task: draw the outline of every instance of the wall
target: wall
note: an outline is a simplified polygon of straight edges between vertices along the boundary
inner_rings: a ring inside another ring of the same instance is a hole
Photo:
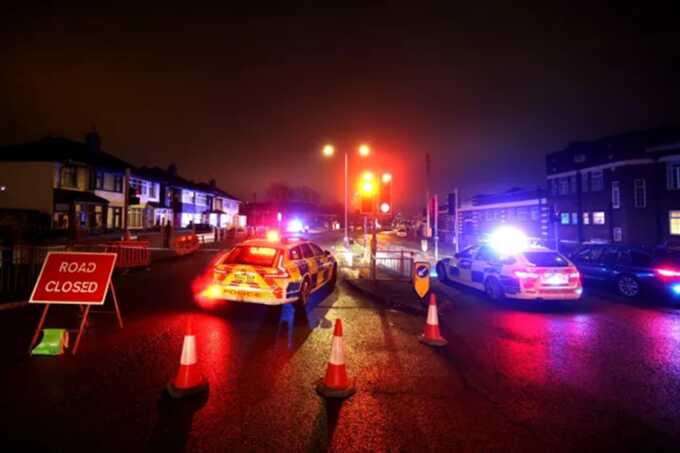
[[[56,169],[56,164],[47,162],[0,162],[0,186],[5,186],[6,190],[0,192],[0,208],[17,209],[33,209],[51,215],[53,210],[53,191]]]

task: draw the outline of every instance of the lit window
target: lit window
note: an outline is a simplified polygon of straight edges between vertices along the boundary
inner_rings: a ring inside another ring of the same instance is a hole
[[[118,192],[123,192],[123,176],[121,175],[115,175],[114,178],[114,182],[113,191]]]
[[[599,191],[603,190],[604,184],[603,170],[598,170],[596,171],[592,171],[590,175],[591,187],[589,188],[593,191]]]
[[[189,204],[193,204],[194,202],[194,192],[186,190],[182,190],[181,195],[182,193],[182,203]]]
[[[539,217],[539,208],[537,207],[532,207],[530,212],[531,220],[534,221],[538,221]]]
[[[579,224],[578,223],[578,214],[576,212],[572,212],[571,215],[571,223],[575,225]]]
[[[590,213],[588,212],[583,212],[582,216],[583,218],[583,224],[585,225],[589,225],[590,223]]]
[[[667,162],[667,186],[668,190],[680,190],[680,162]]]
[[[612,208],[617,209],[621,208],[620,207],[620,185],[619,181],[612,181],[611,186],[611,194]]]
[[[680,235],[680,211],[669,211],[670,230],[670,234],[673,235]]]
[[[560,215],[561,224],[564,225],[568,225],[570,222],[570,213],[566,212],[562,212]]]
[[[69,187],[73,188],[77,187],[77,171],[75,167],[69,166],[63,166],[61,169],[61,187]]]
[[[646,208],[646,179],[634,179],[634,202],[636,208]]]
[[[602,211],[597,211],[599,212],[594,212],[592,213],[593,221],[592,223],[596,225],[604,225],[605,223],[605,213]]]

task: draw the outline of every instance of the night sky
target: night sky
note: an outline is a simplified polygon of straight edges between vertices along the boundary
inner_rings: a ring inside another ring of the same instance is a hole
[[[319,149],[328,141],[353,152],[359,143],[368,141],[377,152],[368,162],[351,161],[354,169],[392,170],[397,204],[410,211],[424,200],[424,153],[432,154],[432,190],[444,194],[457,185],[468,196],[480,191],[504,190],[512,186],[536,186],[544,181],[544,155],[574,140],[585,140],[633,129],[651,127],[680,120],[680,35],[671,10],[658,9],[645,2],[647,10],[582,6],[570,1],[566,7],[524,10],[514,7],[462,7],[436,11],[395,8],[386,3],[349,10],[321,10],[316,7],[253,10],[215,9],[189,10],[187,1],[182,8],[143,8],[118,4],[111,9],[50,7],[6,9],[0,34],[0,144],[38,139],[49,133],[80,139],[94,122],[108,151],[137,165],[166,165],[175,161],[181,175],[198,180],[216,179],[221,187],[249,201],[273,180],[315,187],[328,202],[342,197],[342,160],[323,160]]]

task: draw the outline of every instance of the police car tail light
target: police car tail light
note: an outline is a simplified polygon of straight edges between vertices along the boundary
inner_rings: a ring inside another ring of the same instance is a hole
[[[519,278],[519,279],[534,280],[539,278],[539,275],[537,273],[528,271],[529,270],[516,270],[512,273],[514,273],[515,277]]]
[[[569,277],[569,283],[572,284],[576,284],[580,285],[580,274],[578,270],[571,268],[573,269],[569,269],[568,273]]]
[[[284,256],[280,255],[277,261],[277,265],[274,272],[268,272],[264,274],[265,277],[272,278],[289,278],[290,275],[283,265],[283,257]]]
[[[213,275],[213,279],[216,281],[223,281],[226,276],[226,270],[218,267],[214,269]]]

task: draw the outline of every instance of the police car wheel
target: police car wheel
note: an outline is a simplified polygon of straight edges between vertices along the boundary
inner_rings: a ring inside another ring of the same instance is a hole
[[[311,291],[311,287],[309,279],[305,278],[301,286],[299,298],[295,303],[299,306],[303,306],[308,303]]]
[[[497,301],[503,299],[503,292],[499,282],[496,278],[491,277],[486,280],[485,285],[485,292],[488,297],[492,300]]]

